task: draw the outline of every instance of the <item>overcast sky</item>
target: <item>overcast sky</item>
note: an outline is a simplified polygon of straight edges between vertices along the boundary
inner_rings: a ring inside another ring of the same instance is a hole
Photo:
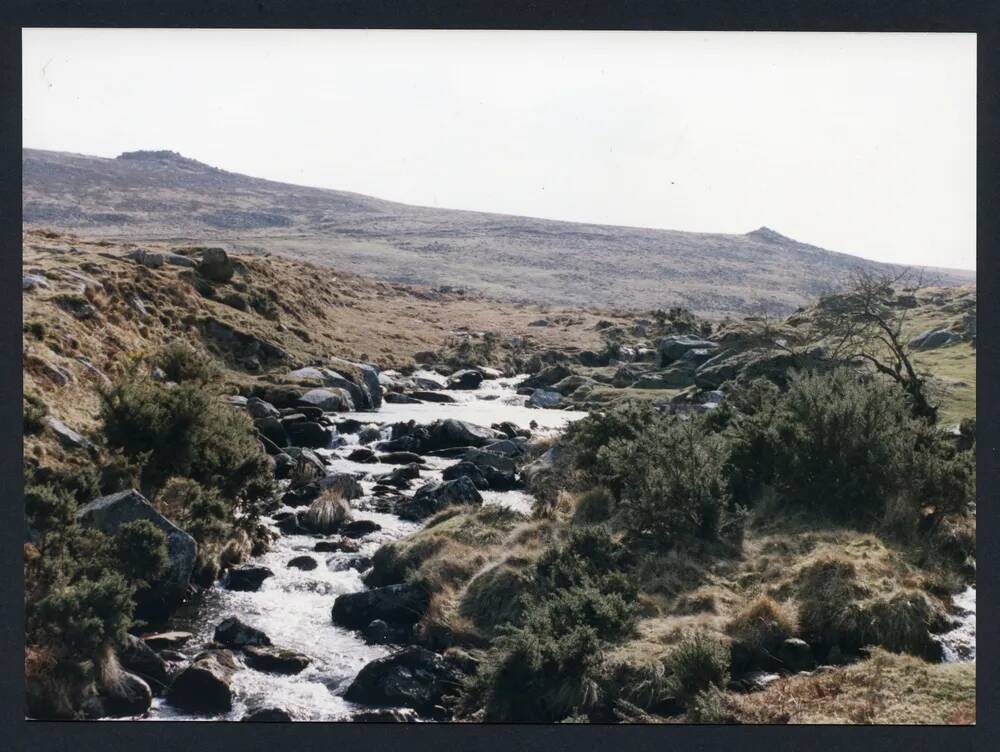
[[[743,233],[764,225],[802,241],[879,260],[965,268],[975,268],[975,36],[951,34],[813,34],[628,32],[518,32],[82,30],[25,30],[24,35],[24,146],[112,157],[131,149],[169,149],[231,171],[307,185],[348,190],[409,203],[580,221],[710,232]]]

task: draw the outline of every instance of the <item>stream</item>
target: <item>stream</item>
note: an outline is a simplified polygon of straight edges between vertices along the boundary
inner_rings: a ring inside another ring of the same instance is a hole
[[[267,633],[275,646],[303,653],[312,661],[300,674],[288,676],[262,672],[247,667],[237,652],[238,669],[233,679],[233,710],[221,716],[194,715],[171,706],[163,697],[155,698],[147,718],[151,720],[240,720],[251,708],[280,706],[296,720],[342,721],[367,708],[345,701],[342,695],[364,665],[391,652],[392,647],[366,644],[359,634],[332,624],[330,610],[337,595],[365,590],[360,571],[351,564],[370,556],[384,543],[404,537],[422,526],[368,508],[375,476],[392,472],[398,465],[356,463],[339,457],[358,444],[357,435],[341,434],[348,444],[335,450],[315,450],[330,463],[329,471],[367,475],[361,482],[365,495],[352,502],[354,518],[376,521],[382,529],[361,539],[361,550],[356,553],[316,553],[313,548],[319,537],[308,535],[279,535],[268,552],[248,562],[266,566],[274,572],[256,592],[229,591],[215,584],[174,614],[166,628],[194,634],[181,650],[190,659],[212,640],[216,625],[231,615]],[[515,394],[523,376],[485,381],[477,390],[441,391],[455,399],[457,403],[385,404],[377,411],[334,414],[337,420],[352,418],[367,424],[388,424],[411,420],[424,424],[448,417],[486,426],[506,420],[526,429],[534,421],[534,435],[557,430],[586,413],[568,410],[527,408],[526,397]],[[499,504],[530,514],[532,498],[522,490],[501,492],[481,491],[485,504]],[[420,480],[406,495],[412,495],[421,484],[440,478],[440,471],[459,460],[426,456]],[[287,567],[290,559],[306,554],[314,557],[320,565],[310,572]]]
[[[361,539],[360,552],[317,553],[313,547],[320,537],[309,535],[279,535],[268,552],[248,562],[266,566],[274,572],[256,592],[229,591],[219,585],[206,589],[173,616],[165,629],[188,631],[194,635],[180,651],[190,659],[212,641],[215,625],[231,615],[267,633],[275,646],[300,652],[312,660],[300,674],[288,676],[262,672],[248,667],[236,650],[238,669],[233,679],[233,710],[223,715],[194,715],[171,706],[163,697],[154,698],[148,720],[239,720],[252,708],[281,707],[299,721],[347,721],[358,712],[372,709],[345,701],[342,695],[364,665],[393,651],[390,646],[366,644],[359,634],[332,624],[330,610],[337,595],[365,590],[357,562],[370,558],[382,544],[405,537],[422,526],[370,508],[375,477],[392,472],[398,465],[357,463],[341,458],[359,443],[357,435],[341,434],[347,443],[337,449],[315,450],[329,462],[329,471],[362,474],[363,497],[352,502],[355,519],[372,520],[382,529]],[[524,376],[484,381],[478,390],[440,392],[454,398],[457,403],[385,404],[377,411],[336,413],[336,420],[355,419],[362,423],[384,425],[411,420],[425,424],[444,418],[454,418],[483,426],[509,421],[525,429],[533,425],[534,435],[556,431],[586,414],[578,411],[527,408],[515,389]],[[955,628],[937,637],[944,648],[944,661],[975,661],[976,592],[973,585],[954,597]],[[526,513],[531,512],[531,497],[522,490],[502,492],[481,491],[485,504],[499,504]],[[421,484],[440,478],[441,471],[459,460],[426,456],[420,481],[405,495],[412,495]],[[288,561],[303,554],[313,556],[320,566],[310,572],[287,567]]]

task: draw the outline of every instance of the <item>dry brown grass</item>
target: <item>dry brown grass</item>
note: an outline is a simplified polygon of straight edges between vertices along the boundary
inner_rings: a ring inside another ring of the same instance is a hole
[[[322,364],[331,356],[374,363],[385,369],[412,364],[414,353],[439,350],[459,336],[494,331],[502,342],[515,335],[525,339],[527,352],[537,349],[599,349],[603,340],[593,325],[610,314],[577,310],[558,327],[527,327],[543,314],[540,306],[521,305],[382,282],[280,257],[252,256],[234,257],[247,271],[216,287],[215,299],[202,298],[187,279],[191,271],[168,265],[153,270],[124,257],[132,245],[90,240],[77,236],[25,231],[22,270],[44,273],[51,287],[23,292],[24,393],[39,396],[56,416],[78,430],[94,426],[97,406],[95,386],[114,374],[125,360],[151,353],[164,344],[181,339],[197,344],[203,343],[196,321],[209,317],[280,346],[299,364]],[[270,318],[251,308],[242,311],[220,301],[228,294],[272,300],[277,317]],[[248,374],[230,362],[223,374],[231,389],[258,376],[277,379],[290,367],[264,368],[263,374]],[[94,316],[81,320],[57,303],[64,296],[76,296],[94,306]],[[70,383],[59,387],[48,367],[55,366],[69,373]],[[181,250],[164,243],[147,243],[141,247],[166,252]],[[147,314],[138,311],[132,299],[141,298]],[[29,437],[25,448],[30,452],[39,440]],[[97,284],[83,283],[74,274],[84,274]]]
[[[810,675],[797,675],[780,679],[763,691],[745,695],[726,694],[725,703],[740,722],[759,724],[789,723],[916,724],[975,724],[975,663],[930,664],[913,657],[873,650],[870,658],[853,665]]]

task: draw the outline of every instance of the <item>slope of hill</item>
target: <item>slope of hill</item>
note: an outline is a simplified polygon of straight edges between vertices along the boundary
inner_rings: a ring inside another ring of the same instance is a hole
[[[23,153],[23,205],[25,226],[84,232],[89,237],[126,241],[208,242],[241,252],[266,251],[401,283],[475,288],[486,295],[509,300],[632,308],[685,306],[703,315],[737,314],[764,307],[786,313],[831,290],[853,268],[883,265],[795,241],[765,227],[740,236],[585,224],[404,205],[353,193],[291,185],[226,172],[167,151],[125,153],[115,159],[27,149]],[[976,280],[973,271],[933,270],[940,284],[966,284]]]

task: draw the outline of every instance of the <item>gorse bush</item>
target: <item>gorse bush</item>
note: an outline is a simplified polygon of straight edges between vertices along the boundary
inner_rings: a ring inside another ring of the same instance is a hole
[[[665,416],[653,420],[632,440],[614,438],[598,452],[599,464],[615,469],[616,483],[621,489],[620,509],[625,527],[632,536],[650,541],[664,547],[682,546],[694,541],[741,541],[743,512],[732,504],[725,472],[729,448],[723,436],[710,431],[704,420]]]
[[[895,384],[845,370],[824,374],[807,374],[794,379],[786,395],[746,419],[734,421],[729,433],[731,444],[730,466],[742,474],[734,485],[746,496],[766,485],[773,485],[784,504],[841,522],[868,525],[881,521],[891,500],[900,501],[915,515],[920,506],[931,504],[942,514],[962,512],[974,497],[974,463],[969,453],[958,452],[942,433],[922,419],[914,418],[903,393]],[[744,469],[753,468],[750,479]]]
[[[623,481],[617,468],[610,462],[610,458],[601,455],[601,450],[613,441],[631,442],[636,440],[647,425],[656,419],[658,413],[647,403],[627,402],[603,412],[592,412],[582,419],[571,423],[565,431],[563,442],[574,455],[574,463],[587,480],[608,486],[619,497]]]
[[[519,624],[501,626],[483,664],[463,690],[459,705],[464,715],[481,714],[484,720],[494,722],[555,722],[592,710],[600,700],[596,673],[604,646],[630,638],[635,628],[635,583],[619,568],[628,562],[628,552],[596,529],[574,530],[567,541],[548,550],[536,564],[533,587]]]
[[[177,340],[166,345],[153,354],[149,361],[152,367],[162,370],[167,380],[179,383],[191,381],[201,383],[209,383],[217,380],[221,374],[219,367],[209,354],[181,340]]]
[[[143,489],[150,496],[173,476],[187,477],[208,488],[215,488],[228,499],[255,501],[268,496],[272,489],[272,477],[265,453],[255,436],[250,418],[224,404],[212,391],[199,384],[188,382],[173,387],[160,384],[141,374],[133,372],[120,377],[101,391],[101,417],[108,446],[122,451],[126,458],[144,458],[141,474]]]
[[[166,569],[168,561],[166,534],[147,520],[139,520],[122,525],[117,531],[112,542],[112,554],[126,578],[140,588],[155,581]]]

